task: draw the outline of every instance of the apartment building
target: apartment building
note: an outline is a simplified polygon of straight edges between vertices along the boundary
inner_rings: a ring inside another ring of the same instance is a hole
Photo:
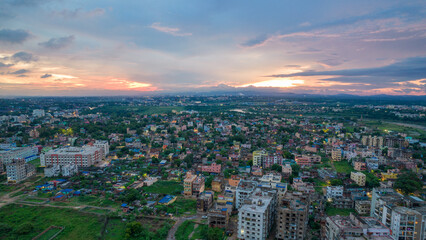
[[[221,164],[212,163],[211,165],[203,165],[199,167],[199,169],[201,172],[205,172],[219,174],[221,171]]]
[[[394,207],[392,210],[391,220],[391,224],[390,228],[391,228],[394,239],[403,240],[424,240],[426,237],[425,229],[426,223],[425,221],[426,217],[426,207],[415,208],[411,209],[406,207]]]
[[[337,198],[342,198],[343,196],[343,186],[327,186],[326,191],[326,198],[330,201]]]
[[[81,147],[64,147],[48,151],[47,153],[41,154],[40,159],[41,166],[49,166],[58,165],[62,166],[72,164],[76,165],[80,167],[89,167],[102,160],[102,152],[100,148],[92,146],[85,146]]]
[[[298,165],[303,166],[311,166],[312,164],[316,164],[321,163],[321,156],[317,155],[297,155],[299,156],[295,156],[295,160]]]
[[[229,221],[229,214],[226,208],[225,209],[221,208],[222,209],[213,209],[209,211],[208,215],[208,219],[209,227],[226,228],[228,227]]]
[[[305,239],[309,214],[308,212],[309,208],[309,203],[308,196],[300,192],[287,192],[284,198],[279,200],[277,206],[276,227],[277,225],[276,236],[275,234],[276,239]]]
[[[27,162],[28,162],[37,158],[38,158],[38,148],[36,147],[15,147],[10,145],[4,144],[6,145],[0,145],[0,163],[7,164],[13,160],[14,159],[23,159]]]
[[[6,167],[7,181],[11,183],[17,183],[35,174],[35,167],[31,164],[26,163],[24,159],[13,159],[6,164]]]
[[[238,209],[242,206],[245,199],[249,198],[253,191],[254,191],[258,184],[258,182],[250,180],[245,180],[241,179],[236,189],[236,208]]]
[[[211,191],[205,191],[200,194],[197,199],[197,211],[207,213],[210,208],[212,207],[213,203],[213,199],[214,193]]]
[[[244,200],[244,204],[242,206],[239,211],[238,220],[238,239],[257,239],[262,240],[268,237],[274,222],[275,218],[275,212],[277,201],[276,190],[271,190],[267,191],[256,188],[253,192],[248,198]]]
[[[391,240],[391,232],[389,228],[384,225],[376,219],[372,217],[360,217],[352,214],[349,216],[343,216],[339,215],[327,217],[324,232],[325,230],[325,236],[327,240],[355,239],[377,239],[384,240],[388,239]]]
[[[355,208],[356,212],[360,215],[368,215],[370,212],[371,205],[371,201],[369,200],[357,200],[359,201],[355,201]]]
[[[202,175],[198,176],[190,172],[188,172],[184,180],[184,195],[193,195],[198,197],[203,191],[204,193],[205,185],[205,179]]]
[[[333,149],[331,153],[332,159],[334,161],[341,161],[342,159],[342,150],[339,148],[335,149]]]
[[[282,176],[279,174],[270,173],[262,176],[259,180],[260,184],[267,184],[274,188],[275,188],[277,184],[281,183]]]
[[[351,176],[350,176],[353,181],[360,186],[365,186],[366,179],[366,175],[360,172],[351,172]]]
[[[102,152],[102,156],[105,158],[109,153],[109,145],[108,141],[104,140],[96,140],[94,144],[92,145],[99,148]]]

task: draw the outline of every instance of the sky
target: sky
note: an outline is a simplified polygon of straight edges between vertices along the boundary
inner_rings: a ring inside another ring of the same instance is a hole
[[[314,94],[345,94],[368,95],[384,94],[399,95],[426,95],[426,0],[399,1],[389,0],[321,0],[300,1],[280,0],[253,1],[213,0],[50,0],[0,0],[0,96],[99,96],[208,91],[212,89],[240,89],[248,87],[273,88],[284,92]]]

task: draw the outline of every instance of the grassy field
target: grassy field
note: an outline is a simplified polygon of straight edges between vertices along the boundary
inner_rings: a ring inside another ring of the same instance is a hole
[[[191,221],[187,220],[188,221],[183,222],[179,227],[176,232],[175,235],[176,240],[185,240],[189,239],[189,236],[194,230],[195,223]]]
[[[108,223],[106,228],[107,230],[104,235],[104,239],[109,240],[116,240],[123,239],[124,237],[126,226],[126,222],[124,222],[120,219],[116,218],[112,219],[109,219]]]
[[[400,125],[395,123],[384,122],[378,121],[365,121],[361,123],[363,123],[368,126],[374,128],[376,128],[381,131],[385,133],[387,133],[390,131],[405,133],[406,133],[410,136],[417,137],[421,139],[426,139],[426,131],[422,129],[414,127]]]
[[[353,209],[342,209],[330,207],[327,207],[326,210],[326,214],[329,216],[333,216],[337,215],[348,216],[351,214],[349,213],[355,213],[355,210]]]
[[[64,231],[56,239],[98,239],[101,231],[104,219],[92,214],[83,213],[75,210],[46,207],[36,207],[14,204],[0,209],[0,221],[3,225],[3,228],[9,228],[7,235],[1,236],[0,234],[0,239],[31,239],[52,225],[65,227]]]
[[[350,174],[354,169],[346,160],[342,160],[342,161],[333,163],[337,172],[340,173]]]
[[[38,168],[36,167],[40,166],[40,158],[36,158],[38,159],[35,159],[31,161],[27,162],[29,163],[33,165],[34,165],[34,167]]]
[[[183,191],[183,186],[180,182],[170,181],[159,181],[148,187],[143,187],[143,189],[144,191],[149,193],[166,194],[178,195],[179,194]]]

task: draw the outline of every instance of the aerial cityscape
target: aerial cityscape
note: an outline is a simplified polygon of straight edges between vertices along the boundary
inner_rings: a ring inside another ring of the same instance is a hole
[[[426,240],[426,1],[370,1],[186,1],[4,0],[0,2],[0,240],[120,239],[167,240],[287,240]]]

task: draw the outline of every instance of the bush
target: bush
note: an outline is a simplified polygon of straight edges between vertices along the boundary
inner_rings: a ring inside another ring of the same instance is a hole
[[[34,226],[30,223],[26,223],[22,224],[17,228],[16,233],[19,235],[24,235],[30,233],[34,228]]]

